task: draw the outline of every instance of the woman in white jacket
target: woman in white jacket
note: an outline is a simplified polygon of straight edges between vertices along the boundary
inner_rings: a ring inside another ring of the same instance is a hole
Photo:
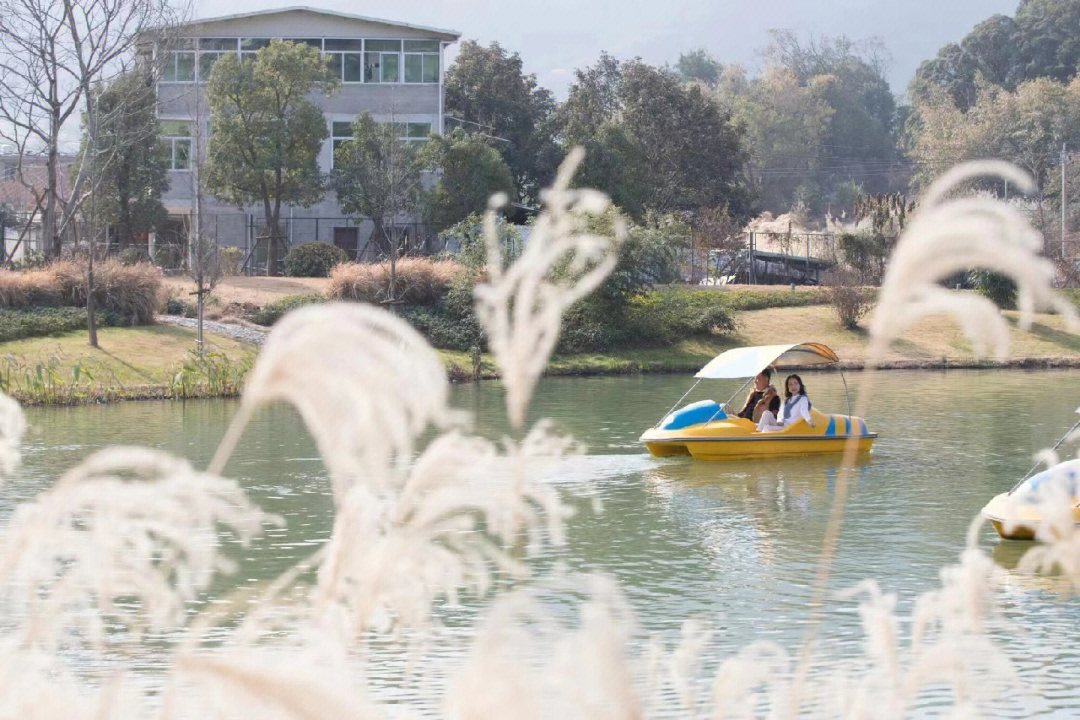
[[[800,420],[804,420],[811,428],[815,426],[810,413],[811,404],[806,393],[805,387],[800,377],[793,373],[785,381],[786,396],[780,408],[778,417],[774,417],[771,412],[763,413],[757,426],[759,432],[779,431],[791,425]]]

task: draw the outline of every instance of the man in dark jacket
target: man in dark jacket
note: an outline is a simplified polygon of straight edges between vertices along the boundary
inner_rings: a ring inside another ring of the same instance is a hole
[[[725,411],[757,423],[764,411],[769,410],[776,416],[779,412],[781,404],[779,395],[774,387],[770,384],[772,372],[771,368],[766,368],[754,378],[754,388],[749,393],[742,409],[735,413],[730,406],[725,405]]]

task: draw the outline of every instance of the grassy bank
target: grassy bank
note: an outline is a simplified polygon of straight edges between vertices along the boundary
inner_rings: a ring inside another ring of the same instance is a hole
[[[85,331],[66,332],[49,337],[0,342],[0,388],[29,404],[104,401],[133,398],[217,396],[235,395],[254,356],[254,347],[209,333],[205,361],[194,359],[194,332],[175,326],[111,327],[100,330],[100,350],[87,346]],[[547,369],[549,375],[592,375],[655,372],[692,373],[717,354],[732,347],[813,340],[826,343],[836,350],[847,367],[862,367],[866,358],[866,332],[841,329],[830,306],[822,304],[820,291],[778,289],[704,290],[671,289],[658,291],[666,294],[665,303],[710,304],[722,303],[736,315],[737,331],[732,335],[682,338],[659,347],[617,349],[611,352],[555,355]],[[886,367],[930,368],[949,367],[1080,367],[1080,339],[1065,332],[1059,317],[1040,314],[1030,332],[1016,328],[1016,313],[1005,313],[1012,324],[1010,360],[1002,364],[978,357],[955,324],[943,317],[930,317],[905,334],[885,359]],[[439,352],[455,382],[475,379],[474,359],[469,353],[444,350]],[[491,356],[480,356],[480,378],[495,378],[496,372]]]
[[[830,305],[804,305],[746,311],[738,314],[739,332],[734,336],[718,339],[686,339],[662,348],[632,349],[600,354],[556,355],[549,364],[548,375],[589,375],[649,372],[694,372],[716,355],[732,347],[807,341],[825,342],[839,354],[845,367],[860,368],[866,363],[867,336],[865,332],[840,329]],[[1002,362],[978,356],[955,323],[944,317],[929,317],[903,335],[884,360],[883,367],[893,368],[1067,367],[1080,367],[1080,337],[1067,334],[1058,316],[1039,314],[1029,332],[1017,328],[1016,312],[1005,312],[1011,324],[1009,358]],[[464,380],[473,378],[473,360],[465,353],[442,352],[453,378]],[[482,359],[482,377],[494,377],[494,366],[486,354]]]
[[[24,339],[0,343],[0,388],[26,404],[60,404],[157,397],[186,397],[234,394],[238,391],[244,369],[253,355],[252,347],[226,338],[208,335],[204,361],[196,361],[191,351],[195,346],[194,331],[170,326],[146,326],[142,327],[112,327],[99,330],[99,348],[89,347],[85,331],[67,332],[48,337]]]

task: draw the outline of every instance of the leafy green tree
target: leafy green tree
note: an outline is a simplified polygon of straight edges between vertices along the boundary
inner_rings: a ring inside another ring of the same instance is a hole
[[[702,82],[708,85],[714,85],[719,79],[724,66],[703,48],[681,54],[675,66],[675,70],[684,81],[695,81]]]
[[[284,203],[308,207],[323,196],[324,185],[317,158],[328,133],[322,111],[309,97],[314,92],[332,93],[338,85],[317,50],[309,46],[274,40],[251,60],[241,60],[233,55],[224,55],[215,64],[206,88],[206,99],[211,112],[207,182],[210,191],[221,200],[238,205],[259,204],[263,205],[269,242],[268,265],[270,273],[276,273],[281,236],[280,223],[281,210]]]
[[[131,246],[136,235],[162,231],[168,216],[161,199],[168,186],[167,172],[168,154],[160,139],[151,78],[136,70],[120,76],[95,93],[94,102],[98,105],[101,121],[96,142],[98,155],[108,158],[108,162],[93,164],[101,171],[101,177],[91,179],[90,185],[95,193],[95,208],[101,223],[113,227],[121,250]],[[84,136],[84,148],[88,141]]]
[[[811,88],[801,83],[794,72],[785,68],[769,67],[758,77],[749,82],[741,66],[729,66],[714,91],[720,103],[731,110],[733,116],[745,130],[745,140],[749,155],[748,170],[761,207],[777,213],[788,210],[797,199],[807,179],[815,176],[829,155],[828,140],[834,109]]]
[[[537,192],[550,181],[560,159],[558,149],[553,140],[554,127],[552,121],[556,103],[550,91],[539,86],[534,74],[525,74],[520,56],[516,53],[509,53],[496,42],[486,48],[473,40],[462,43],[454,63],[445,74],[446,107],[449,112],[465,120],[467,131],[479,130],[500,139],[496,145],[513,174],[519,197],[535,201]]]
[[[1012,92],[983,82],[979,85],[974,103],[964,111],[956,105],[948,91],[939,88],[913,109],[919,121],[913,147],[919,157],[927,160],[926,169],[916,178],[926,184],[940,168],[968,159],[994,157],[1009,160],[1029,172],[1036,181],[1039,194],[1044,193],[1057,182],[1059,163],[1056,151],[1064,143],[1072,147],[1080,146],[1080,77],[1067,84],[1044,78],[1023,82]]]
[[[911,86],[911,94],[915,102],[928,102],[933,89],[944,90],[960,110],[965,111],[978,100],[980,81],[1012,91],[1025,81],[1041,78],[1067,82],[1077,75],[1080,64],[1080,37],[1076,31],[1080,24],[1080,0],[1021,0],[1015,16],[995,15],[980,23],[959,43],[950,43],[939,50],[935,57],[920,64]]]
[[[626,127],[610,121],[604,121],[595,132],[583,142],[586,152],[586,159],[574,179],[575,185],[601,190],[611,198],[613,203],[633,218],[639,220],[644,216],[653,188],[648,155],[638,140]]]
[[[352,137],[336,149],[333,182],[342,209],[358,220],[369,217],[374,225],[373,238],[382,248],[389,262],[390,275],[386,303],[398,303],[396,262],[405,250],[406,237],[400,221],[416,213],[420,206],[422,165],[419,153],[412,144],[402,140],[394,123],[377,123],[365,113],[354,121]]]
[[[637,60],[621,63],[605,53],[595,67],[577,71],[577,80],[559,114],[561,134],[567,145],[582,144],[595,151],[587,156],[581,174],[616,196],[620,187],[626,190],[617,202],[624,203],[632,214],[639,215],[643,209],[665,212],[728,205],[734,213],[745,214],[751,205],[744,173],[746,158],[740,130],[727,111],[697,85],[685,85],[674,73],[651,66]]]
[[[423,197],[423,215],[425,219],[438,233],[471,215],[485,210],[490,195],[500,192],[512,194],[515,188],[512,174],[501,155],[479,135],[466,133],[460,128],[445,136],[432,135],[423,148],[421,160],[425,166],[438,173],[438,181]]]

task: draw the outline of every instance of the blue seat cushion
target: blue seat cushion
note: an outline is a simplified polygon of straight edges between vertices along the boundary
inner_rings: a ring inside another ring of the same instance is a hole
[[[675,430],[707,422],[711,420],[717,420],[726,419],[726,414],[717,402],[710,400],[703,400],[686,406],[670,413],[661,423],[660,430]]]

